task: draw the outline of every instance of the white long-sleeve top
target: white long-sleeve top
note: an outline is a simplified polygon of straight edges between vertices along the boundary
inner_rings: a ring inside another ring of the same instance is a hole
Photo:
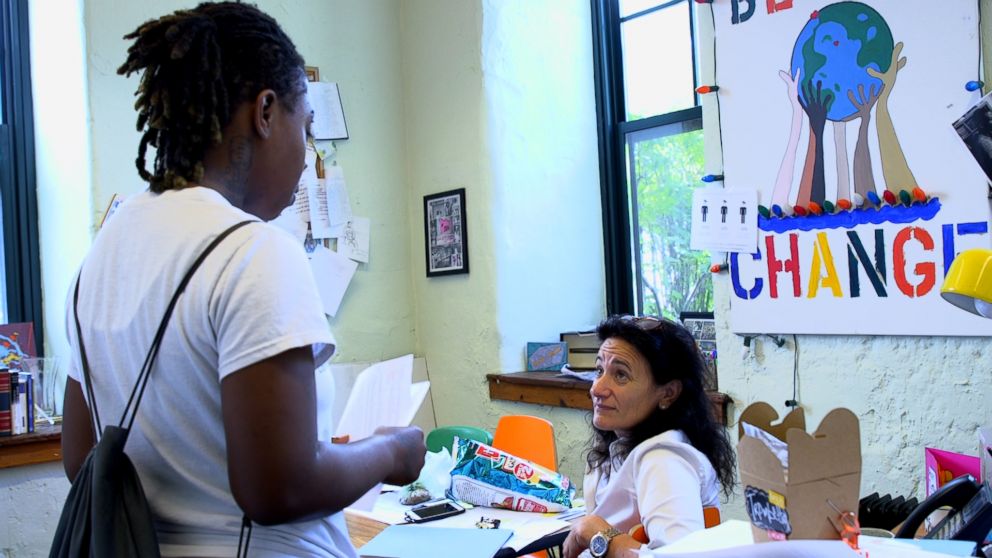
[[[704,528],[703,507],[719,506],[719,484],[715,470],[705,455],[692,446],[681,430],[671,430],[648,439],[636,446],[622,462],[615,455],[616,442],[610,448],[611,458],[608,464],[585,475],[583,485],[586,508],[590,514],[601,516],[610,524],[623,533],[642,523],[650,542],[642,548],[653,549],[669,544],[690,533]]]

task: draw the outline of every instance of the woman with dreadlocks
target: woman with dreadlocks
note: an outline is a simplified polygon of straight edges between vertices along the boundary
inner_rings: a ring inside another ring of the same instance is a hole
[[[274,19],[248,4],[207,3],[144,23],[125,38],[133,41],[119,74],[141,74],[136,105],[141,136],[136,165],[149,190],[126,200],[98,234],[79,274],[77,297],[70,293],[66,314],[73,356],[66,390],[63,453],[67,476],[73,480],[95,439],[88,401],[111,423],[120,417],[170,299],[193,262],[221,232],[242,221],[254,221],[232,232],[205,258],[176,305],[148,379],[126,448],[139,474],[153,514],[163,556],[233,556],[238,546],[243,516],[256,524],[250,539],[252,556],[355,556],[340,511],[379,482],[405,484],[416,479],[424,459],[423,434],[418,428],[390,428],[357,443],[333,445],[317,439],[314,369],[335,349],[303,249],[290,235],[264,222],[277,216],[291,201],[301,173],[312,112],[307,101],[303,59]],[[91,374],[86,398],[81,385],[85,358]],[[145,169],[149,146],[155,149],[152,169]]]

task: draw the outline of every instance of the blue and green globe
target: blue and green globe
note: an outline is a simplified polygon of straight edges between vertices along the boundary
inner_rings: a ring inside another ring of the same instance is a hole
[[[863,86],[865,98],[873,85],[877,94],[881,90],[882,81],[868,74],[867,69],[871,68],[883,73],[890,68],[894,45],[892,35],[887,23],[876,10],[860,2],[844,1],[828,5],[813,14],[798,36],[792,55],[791,67],[793,76],[801,70],[800,99],[804,105],[810,103],[806,96],[811,84],[815,96],[818,81],[822,89],[821,100],[829,91],[831,98],[826,118],[833,121],[841,121],[855,114],[857,109],[848,96],[849,90],[859,97],[859,86]]]

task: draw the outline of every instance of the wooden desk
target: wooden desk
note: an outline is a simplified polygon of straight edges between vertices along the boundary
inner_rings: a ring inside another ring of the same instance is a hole
[[[359,548],[364,545],[386,528],[388,524],[360,515],[354,513],[347,509],[344,512],[350,540],[354,547]]]
[[[61,424],[43,426],[38,425],[34,433],[8,437],[0,437],[0,468],[5,468],[56,461],[61,461]]]
[[[592,410],[592,404],[589,392],[592,383],[574,377],[561,375],[554,372],[514,372],[516,373],[486,374],[489,385],[490,398],[494,400],[504,400],[585,410]],[[707,392],[713,407],[714,413],[718,421],[725,426],[727,425],[727,405],[733,401],[728,395],[718,392]]]

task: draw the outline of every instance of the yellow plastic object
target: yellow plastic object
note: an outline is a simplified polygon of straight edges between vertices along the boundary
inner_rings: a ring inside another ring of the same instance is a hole
[[[489,432],[479,428],[470,426],[446,426],[437,428],[428,433],[425,442],[427,450],[431,452],[438,452],[443,448],[447,448],[449,453],[453,453],[453,440],[456,435],[461,439],[469,439],[481,442],[488,445],[492,445],[493,441],[493,436]]]
[[[958,307],[975,314],[981,315],[987,318],[992,318],[992,250],[984,249],[970,249],[959,254],[953,261],[941,288],[941,294],[944,299]]]
[[[557,473],[557,458],[556,445],[553,426],[551,422],[543,418],[527,415],[508,415],[500,418],[495,431],[492,446],[504,451],[542,466]]]

